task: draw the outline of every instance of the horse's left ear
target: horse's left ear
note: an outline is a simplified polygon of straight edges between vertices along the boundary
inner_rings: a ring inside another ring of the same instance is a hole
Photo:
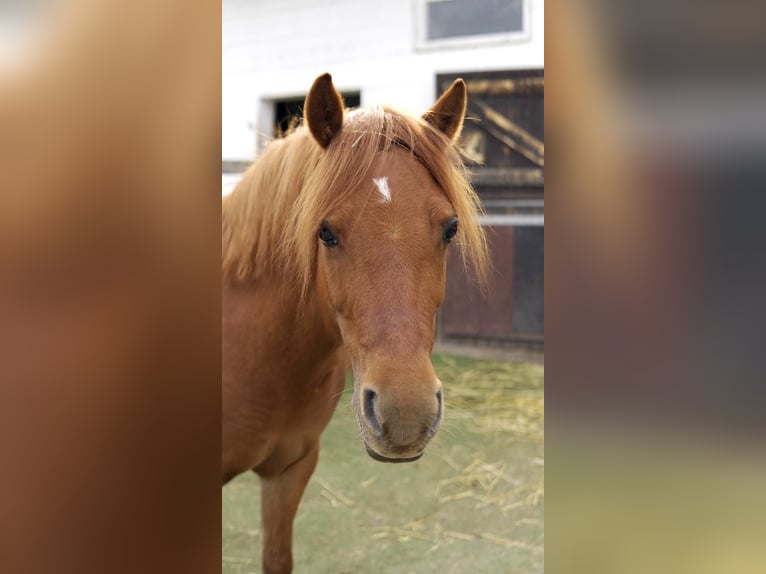
[[[465,116],[467,103],[466,84],[461,78],[457,78],[452,84],[447,91],[443,93],[431,109],[423,115],[423,119],[445,134],[452,141],[456,140],[461,131]]]
[[[323,148],[327,147],[335,136],[340,132],[343,121],[343,100],[335,88],[330,73],[325,73],[315,80],[306,98],[304,109],[304,115],[310,131],[316,140]]]

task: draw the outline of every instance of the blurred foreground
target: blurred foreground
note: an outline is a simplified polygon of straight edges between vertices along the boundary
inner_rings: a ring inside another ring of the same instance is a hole
[[[61,573],[210,572],[218,562],[220,459],[220,220],[218,186],[220,147],[220,5],[180,2],[106,2],[98,0],[0,2],[0,45],[7,49],[0,58],[0,422],[0,569],[5,573]]]

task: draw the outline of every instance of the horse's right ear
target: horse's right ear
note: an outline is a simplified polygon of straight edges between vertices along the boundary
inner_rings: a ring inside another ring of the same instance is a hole
[[[330,73],[325,73],[315,80],[306,98],[304,109],[304,116],[310,131],[316,140],[323,148],[327,147],[335,136],[340,132],[343,121],[343,100],[333,85]]]

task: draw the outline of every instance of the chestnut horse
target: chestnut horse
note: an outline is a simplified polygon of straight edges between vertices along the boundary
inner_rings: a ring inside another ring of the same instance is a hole
[[[464,257],[481,275],[486,265],[486,240],[476,220],[479,203],[467,180],[455,142],[464,121],[467,87],[458,79],[420,120],[383,108],[346,111],[328,73],[315,80],[305,101],[305,126],[270,144],[222,205],[223,271],[222,471],[224,484],[242,471],[255,470],[261,480],[264,573],[290,573],[293,518],[305,487],[317,463],[320,434],[328,423],[344,387],[346,359],[353,369],[353,409],[369,456],[383,462],[417,461],[438,428],[444,413],[443,390],[429,360],[435,336],[435,315],[444,297],[447,246],[456,234]]]

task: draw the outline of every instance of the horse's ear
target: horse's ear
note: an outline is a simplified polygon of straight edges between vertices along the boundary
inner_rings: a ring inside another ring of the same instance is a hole
[[[424,114],[423,119],[445,134],[450,140],[454,141],[460,135],[466,112],[467,96],[466,84],[461,78],[457,78],[452,84],[441,96],[429,111]]]
[[[333,85],[330,73],[325,73],[315,80],[306,98],[304,109],[304,115],[310,131],[319,144],[324,148],[328,146],[334,137],[340,132],[343,121],[343,100]]]

